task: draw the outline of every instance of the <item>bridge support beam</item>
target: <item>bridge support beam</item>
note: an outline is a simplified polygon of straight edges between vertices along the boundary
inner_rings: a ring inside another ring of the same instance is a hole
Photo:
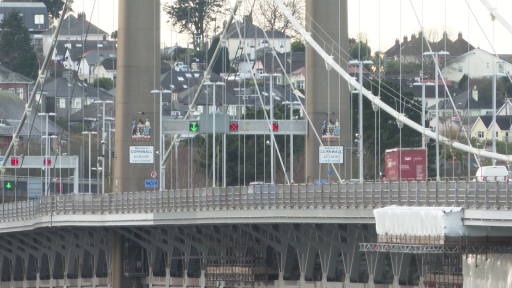
[[[115,230],[112,230],[112,242],[111,240],[112,246],[112,288],[122,288],[122,244],[121,237],[120,233]]]

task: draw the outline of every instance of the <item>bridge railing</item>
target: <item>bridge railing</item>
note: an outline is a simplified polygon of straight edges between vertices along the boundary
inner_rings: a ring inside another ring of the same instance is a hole
[[[53,195],[34,200],[11,203],[0,204],[0,214],[3,221],[25,220],[43,216],[63,214],[103,214],[169,212],[213,210],[274,209],[280,208],[297,209],[325,208],[346,209],[370,209],[392,205],[409,206],[453,206],[480,209],[510,209],[512,183],[501,182],[446,181],[441,182],[430,181],[426,182],[375,182],[332,184],[262,185],[250,187],[204,188],[185,189],[162,191],[149,191],[106,194],[79,194]]]

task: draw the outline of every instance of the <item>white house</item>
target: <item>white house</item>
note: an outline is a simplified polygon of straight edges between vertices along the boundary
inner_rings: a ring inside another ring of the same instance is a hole
[[[237,21],[230,26],[226,36],[226,45],[228,48],[230,58],[234,58],[242,54],[242,53],[249,54],[252,46],[255,50],[265,47],[274,47],[277,52],[289,52],[291,49],[292,38],[279,31],[265,31],[259,27],[254,25],[252,21],[252,17],[246,15],[243,22]],[[244,43],[243,39],[246,39]]]
[[[290,79],[290,81],[295,88],[304,89],[305,89],[305,75],[306,71],[305,67],[303,67],[301,68],[296,70],[292,72]]]
[[[101,78],[108,78],[115,82],[116,78],[117,63],[117,59],[115,58],[107,58],[102,61],[101,61],[99,65],[95,67],[94,72],[94,79]]]
[[[507,75],[512,69],[512,64],[509,63],[500,59],[494,55],[478,48],[475,49],[455,58],[448,62],[446,66],[441,70],[445,78],[450,80],[459,81],[462,77],[465,74],[472,78],[480,78],[486,76],[486,74],[502,73]]]

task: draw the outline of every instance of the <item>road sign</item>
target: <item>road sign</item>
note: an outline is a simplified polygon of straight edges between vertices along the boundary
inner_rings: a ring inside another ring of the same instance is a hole
[[[314,182],[314,184],[328,184],[328,181],[324,179],[315,179]]]
[[[333,170],[329,169],[331,170],[328,170],[328,174],[331,175],[333,174]]]
[[[331,164],[329,163],[338,164],[343,164],[343,146],[319,146],[319,163],[322,164]]]
[[[190,122],[189,126],[189,130],[192,132],[197,132],[198,130],[198,123],[196,122]]]
[[[153,146],[130,146],[129,163],[142,164],[146,163],[151,165],[154,161],[154,157]]]
[[[233,121],[231,122],[230,122],[229,126],[229,130],[233,132],[239,131],[238,130],[238,122]]]
[[[158,187],[158,180],[152,179],[146,179],[145,182],[145,188],[154,188]]]
[[[0,157],[0,161],[1,163],[4,159],[4,157]]]
[[[157,176],[157,172],[156,171],[152,171],[150,174],[151,178],[155,179]]]

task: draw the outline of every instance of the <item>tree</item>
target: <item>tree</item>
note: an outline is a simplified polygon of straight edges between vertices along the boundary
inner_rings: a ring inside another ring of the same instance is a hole
[[[93,81],[92,86],[97,87],[99,86],[101,88],[107,91],[108,91],[115,87],[114,86],[115,83],[112,80],[112,79],[104,77],[99,77],[101,78],[97,78]]]
[[[114,39],[117,40],[118,36],[118,30],[116,30],[112,32],[110,36],[112,38],[110,39]]]
[[[170,18],[173,25],[178,27],[178,33],[187,33],[192,37],[194,49],[198,49],[200,45],[201,39],[204,40],[207,32],[212,28],[216,29],[216,16],[225,2],[225,0],[176,0],[171,4],[167,4],[164,6],[164,10]]]
[[[305,52],[305,45],[302,41],[296,40],[291,43],[291,48],[292,52]]]
[[[364,42],[360,41],[356,43],[350,48],[349,54],[351,59],[358,60],[366,60],[372,56],[371,52],[371,48]]]
[[[51,23],[59,18],[61,14],[60,13],[63,9],[65,2],[64,0],[11,0],[8,2],[40,2],[44,3],[48,11],[50,20],[49,22]]]
[[[278,6],[271,0],[260,0],[258,2],[259,8],[256,17],[262,20],[255,24],[259,26],[268,31],[277,31],[292,35],[292,37],[298,35],[298,33],[290,22],[291,21],[285,21],[285,18]],[[301,0],[284,0],[283,3],[289,10],[291,13],[301,24],[304,23],[305,11],[305,1]]]
[[[31,45],[30,33],[23,23],[23,19],[20,15],[19,11],[13,10],[9,14],[0,25],[0,27],[3,31],[0,40],[0,61],[4,66],[13,71],[34,79],[37,77],[38,65],[37,56]]]
[[[229,52],[227,48],[228,47],[221,47],[220,52],[215,62],[212,70],[213,72],[218,74],[223,73],[228,73],[230,70],[230,61]],[[208,51],[208,60],[210,61],[214,60],[212,59],[217,46],[219,45],[220,39],[219,37],[214,37],[212,41],[211,45]]]

